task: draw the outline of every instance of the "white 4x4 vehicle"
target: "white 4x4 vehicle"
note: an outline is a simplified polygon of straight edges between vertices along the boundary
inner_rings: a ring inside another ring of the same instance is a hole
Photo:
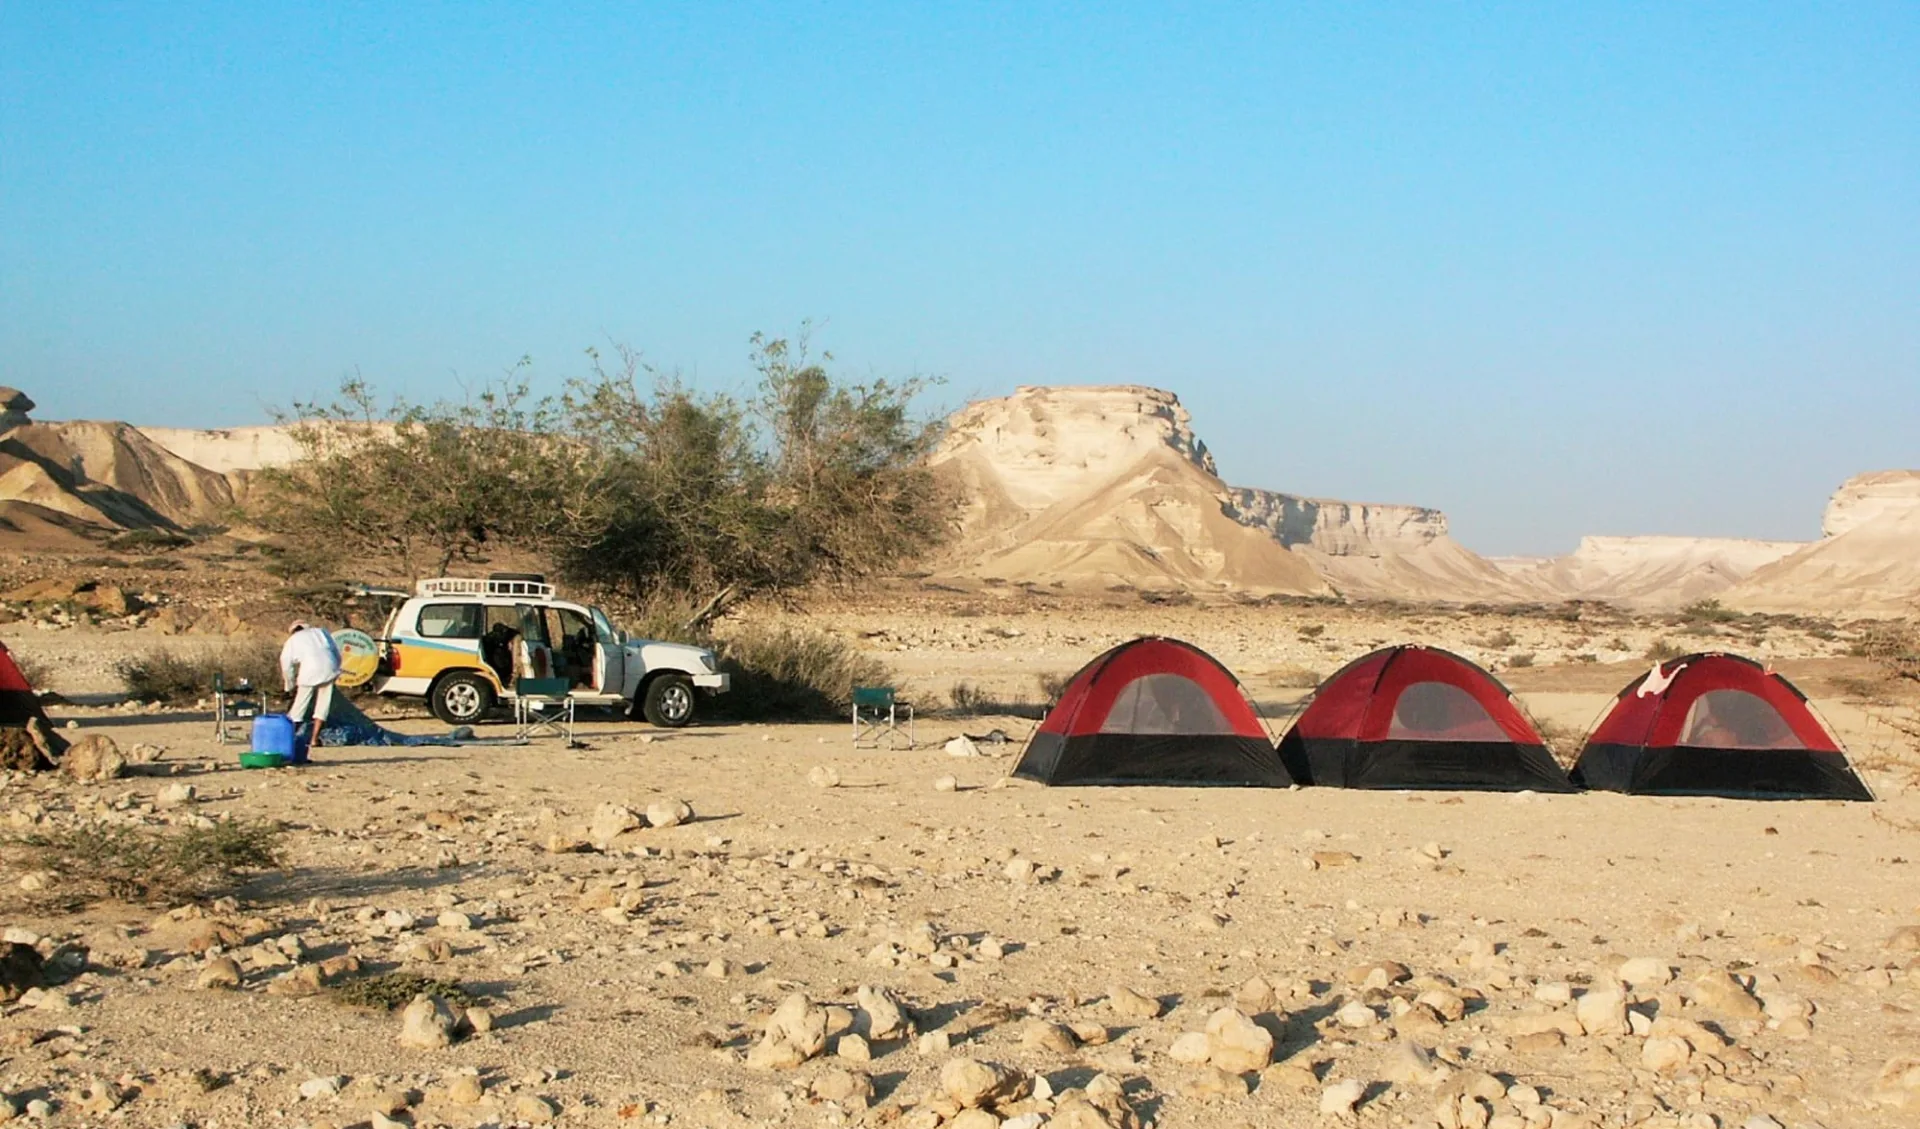
[[[445,578],[418,581],[415,593],[389,615],[379,641],[381,655],[374,688],[380,694],[425,697],[436,717],[451,725],[474,724],[500,702],[513,700],[515,683],[522,678],[567,679],[574,702],[584,705],[627,705],[631,713],[661,727],[683,727],[694,717],[697,692],[720,693],[729,689],[730,675],[720,672],[713,651],[688,645],[630,639],[599,609],[555,598],[554,588],[537,575],[495,574],[485,579]]]

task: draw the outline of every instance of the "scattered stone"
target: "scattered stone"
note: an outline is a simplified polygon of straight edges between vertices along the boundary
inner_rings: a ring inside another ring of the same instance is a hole
[[[1576,1004],[1576,1017],[1587,1036],[1622,1036],[1631,1033],[1626,1011],[1626,998],[1622,992],[1612,987],[1595,987],[1580,997]]]
[[[588,828],[588,837],[595,848],[605,851],[620,834],[641,827],[640,816],[624,805],[608,802],[599,805]]]
[[[156,794],[154,803],[157,809],[167,810],[189,805],[196,799],[197,791],[193,785],[183,782],[175,782],[164,787]]]
[[[904,1011],[899,1002],[887,988],[878,986],[861,986],[857,993],[857,1003],[865,1024],[865,1036],[876,1041],[885,1041],[910,1035],[911,1027]]]
[[[841,783],[841,777],[837,770],[829,766],[823,765],[817,765],[808,772],[808,781],[811,786],[822,789],[838,788]]]
[[[1178,1084],[1177,1091],[1183,1096],[1191,1099],[1204,1101],[1224,1097],[1244,1097],[1248,1091],[1248,1084],[1243,1075],[1213,1066],[1206,1066]]]
[[[1378,1016],[1372,1008],[1356,999],[1344,1005],[1335,1013],[1334,1018],[1340,1026],[1356,1030],[1371,1027],[1378,1022]]]
[[[953,775],[943,775],[933,780],[933,790],[942,793],[952,793],[958,791],[958,781]]]
[[[1884,948],[1891,952],[1920,952],[1920,925],[1911,925],[1898,928],[1884,941]]]
[[[338,1096],[344,1083],[342,1077],[312,1077],[298,1086],[298,1093],[303,1100],[316,1100]]]
[[[1161,1014],[1162,1006],[1158,999],[1140,994],[1124,986],[1116,985],[1108,990],[1108,1005],[1117,1015],[1130,1020],[1142,1021],[1156,1018]]]
[[[1016,1099],[1026,1083],[1025,1077],[1017,1071],[999,1064],[963,1057],[950,1060],[942,1069],[940,1075],[941,1090],[953,1101],[963,1108],[981,1108]]]
[[[534,1125],[549,1124],[557,1118],[560,1111],[558,1105],[552,1100],[543,1096],[531,1094],[523,1094],[516,1098],[513,1105],[513,1116],[518,1120]]]
[[[1365,1084],[1357,1079],[1349,1079],[1324,1088],[1321,1094],[1318,1105],[1319,1112],[1324,1115],[1349,1116],[1365,1092]]]
[[[955,757],[979,757],[981,753],[976,743],[964,735],[959,735],[945,742],[944,749],[947,755]]]
[[[485,1090],[484,1083],[477,1074],[461,1073],[450,1080],[447,1086],[447,1099],[454,1104],[469,1106],[477,1104],[484,1098]]]
[[[811,1092],[816,1099],[864,1108],[871,1103],[874,1091],[871,1079],[864,1073],[835,1068],[826,1071],[814,1079],[811,1085]]]
[[[646,811],[646,820],[649,827],[656,828],[669,828],[691,822],[695,813],[690,805],[680,800],[665,800],[650,803]]]
[[[429,1050],[442,1049],[452,1044],[460,1022],[448,1004],[437,996],[423,994],[415,997],[402,1012],[402,1029],[398,1040],[403,1046]]]
[[[90,734],[74,741],[61,759],[60,767],[67,776],[79,782],[95,782],[118,778],[125,772],[126,760],[112,739],[102,734]]]
[[[848,1033],[839,1037],[835,1045],[835,1053],[839,1058],[851,1062],[864,1064],[871,1061],[872,1053],[869,1041],[858,1034]]]
[[[1875,1101],[1900,1109],[1920,1109],[1920,1056],[1896,1056],[1884,1064],[1876,1079],[1872,1095]]]
[[[746,1065],[756,1069],[793,1069],[825,1050],[828,1033],[828,1017],[824,1009],[814,1006],[805,994],[796,992],[787,997],[768,1020],[763,1038],[749,1050]]]
[[[1733,974],[1723,970],[1708,970],[1694,980],[1688,988],[1688,993],[1695,1005],[1728,1019],[1758,1020],[1764,1017],[1763,1006]]]
[[[1208,1062],[1212,1053],[1211,1041],[1205,1032],[1185,1032],[1175,1038],[1169,1049],[1169,1055],[1174,1061],[1188,1065],[1200,1065]]]
[[[226,956],[217,956],[209,959],[197,979],[196,986],[202,989],[235,989],[241,986],[243,979],[241,968],[235,960]]]
[[[1209,1060],[1214,1067],[1235,1073],[1263,1070],[1270,1063],[1274,1042],[1272,1034],[1235,1008],[1224,1007],[1215,1011],[1206,1022],[1206,1034],[1210,1049]]]
[[[1044,1051],[1064,1055],[1074,1054],[1079,1048],[1079,1040],[1072,1030],[1062,1025],[1042,1020],[1036,1020],[1026,1025],[1021,1037],[1021,1045],[1028,1049]]]
[[[1623,962],[1615,972],[1619,980],[1636,989],[1659,987],[1670,983],[1674,976],[1666,960],[1650,957],[1639,957]]]

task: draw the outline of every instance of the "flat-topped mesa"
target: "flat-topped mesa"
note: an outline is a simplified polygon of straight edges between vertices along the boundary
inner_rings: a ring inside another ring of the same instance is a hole
[[[144,427],[140,429],[151,440],[181,458],[217,473],[228,474],[288,465],[299,460],[304,452],[292,427],[283,425],[261,425],[214,429]]]
[[[1304,497],[1254,488],[1229,487],[1229,497],[1238,521],[1265,531],[1286,547],[1311,547],[1329,555],[1375,557],[1423,548],[1448,536],[1446,515],[1435,509],[1408,505],[1353,502]]]
[[[1824,537],[1835,537],[1882,518],[1920,509],[1920,470],[1890,470],[1860,474],[1844,482],[1830,499],[1823,516],[1822,531]]]

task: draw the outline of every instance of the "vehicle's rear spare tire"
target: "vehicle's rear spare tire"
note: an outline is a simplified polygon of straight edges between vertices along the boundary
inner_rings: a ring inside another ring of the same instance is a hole
[[[472,725],[484,719],[495,705],[496,696],[492,685],[484,676],[471,672],[450,674],[435,683],[429,695],[429,704],[434,715],[444,723],[455,726]]]
[[[647,684],[641,701],[641,711],[648,722],[658,727],[677,728],[687,725],[693,719],[696,696],[691,680],[682,675],[668,674],[657,677]]]

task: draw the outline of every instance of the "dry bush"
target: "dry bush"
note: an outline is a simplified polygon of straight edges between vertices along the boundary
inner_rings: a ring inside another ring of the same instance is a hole
[[[1288,664],[1272,669],[1268,674],[1268,681],[1280,688],[1316,688],[1324,678],[1319,671],[1300,664]]]
[[[245,678],[261,689],[279,685],[278,648],[272,641],[250,639],[233,641],[218,649],[188,654],[162,646],[142,655],[119,660],[114,669],[130,696],[139,701],[173,704],[190,703],[211,693],[216,674],[222,675],[229,686]]]
[[[722,669],[733,676],[730,691],[711,699],[711,711],[718,715],[742,720],[842,718],[849,707],[853,686],[894,686],[894,674],[883,662],[860,653],[843,639],[821,632],[783,628],[748,630],[718,643]]]
[[[1663,662],[1682,657],[1690,652],[1688,648],[1678,645],[1667,639],[1661,638],[1650,644],[1643,657],[1654,662]]]
[[[1058,701],[1070,683],[1073,677],[1071,673],[1039,672],[1034,675],[1036,685],[1043,699],[1050,704]]]
[[[1488,635],[1481,640],[1481,645],[1488,650],[1504,650],[1514,645],[1517,641],[1515,636],[1508,630],[1503,628]]]
[[[34,658],[23,656],[17,652],[12,652],[11,656],[22,677],[29,687],[37,691],[45,689],[51,680],[51,671],[46,663]]]
[[[1552,721],[1538,718],[1528,713],[1528,718],[1540,734],[1552,754],[1563,768],[1570,768],[1577,759],[1585,740],[1585,732]]]
[[[998,716],[1039,717],[1046,708],[1022,697],[1011,700],[1000,700],[985,690],[970,683],[962,681],[955,683],[949,692],[950,705],[946,713],[954,717]]]
[[[1323,623],[1297,626],[1296,631],[1299,637],[1309,640],[1317,639],[1324,634],[1326,627]]]
[[[1528,668],[1533,666],[1536,660],[1536,652],[1513,652],[1507,656],[1506,661],[1509,668]]]
[[[281,863],[283,829],[276,822],[222,821],[209,826],[164,830],[142,826],[96,823],[20,836],[8,844],[23,868],[48,871],[59,879],[56,889],[61,898],[84,903],[104,898],[170,904],[205,897],[232,884],[243,871],[269,869]]]
[[[378,1011],[391,1011],[411,1002],[416,995],[427,994],[465,1008],[482,1004],[482,998],[456,982],[412,973],[398,971],[360,977],[347,981],[330,990],[329,995],[334,1001],[346,1006]]]
[[[1870,659],[1890,676],[1901,679],[1920,681],[1920,628],[1907,621],[1895,620],[1870,623],[1860,629],[1856,639],[1849,649],[1851,655]]]

